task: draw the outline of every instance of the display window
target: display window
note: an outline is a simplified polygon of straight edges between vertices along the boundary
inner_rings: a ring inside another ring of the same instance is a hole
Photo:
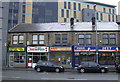
[[[14,53],[14,62],[17,63],[24,63],[26,58],[25,53]]]
[[[48,60],[48,54],[46,53],[28,53],[28,62],[31,58],[32,62],[33,63],[37,63],[39,60],[46,61]]]
[[[110,53],[105,52],[107,53],[99,53],[99,64],[109,64],[107,65],[111,64],[115,64],[115,53],[111,52],[112,53],[108,52]]]
[[[63,52],[53,52],[55,53],[51,52],[50,55],[50,61],[55,63],[58,64],[70,65],[71,63],[71,53]]]

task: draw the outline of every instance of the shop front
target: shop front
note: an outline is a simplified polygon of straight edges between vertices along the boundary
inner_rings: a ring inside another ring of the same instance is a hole
[[[71,54],[71,47],[50,47],[50,61],[56,63],[57,64],[61,64],[65,66],[71,66],[71,61],[72,63],[71,59],[72,55]]]
[[[39,60],[46,61],[50,60],[49,59],[49,47],[43,46],[37,46],[33,47],[29,46],[27,48],[27,60],[28,64],[27,64],[29,68],[34,67]]]
[[[8,48],[9,60],[9,67],[26,67],[26,58],[25,47],[10,47]]]
[[[96,62],[97,58],[96,53],[96,47],[92,46],[74,46],[74,50],[72,55],[72,59],[73,63],[72,61],[72,67],[76,67],[79,63],[80,64],[81,61],[92,61]],[[99,46],[98,49],[98,60],[99,64],[104,65],[114,65],[115,64],[117,55],[119,55],[120,48],[118,47],[105,47]]]

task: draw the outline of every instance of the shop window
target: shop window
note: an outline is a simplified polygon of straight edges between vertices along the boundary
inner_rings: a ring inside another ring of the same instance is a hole
[[[13,37],[13,44],[18,44],[18,37],[19,36],[15,35]]]
[[[102,64],[114,64],[114,60],[115,56],[114,57],[115,53],[100,53],[99,56],[99,63]]]
[[[44,44],[44,35],[39,35],[39,44]]]
[[[33,44],[38,44],[38,35],[34,35],[32,36]]]
[[[23,53],[14,53],[14,62],[17,63],[24,63],[25,61],[25,54]]]
[[[19,39],[19,44],[23,44],[24,42],[24,36],[21,36],[20,34]]]

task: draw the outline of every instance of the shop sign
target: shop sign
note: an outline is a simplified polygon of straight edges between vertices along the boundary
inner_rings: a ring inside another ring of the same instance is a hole
[[[74,51],[84,52],[85,51],[95,51],[96,50],[94,46],[89,46],[91,47],[85,46],[74,46]]]
[[[71,47],[50,47],[50,51],[71,51]]]
[[[86,51],[96,51],[96,47],[94,46],[74,46],[74,51],[84,52],[84,51],[88,52]],[[113,52],[120,51],[120,47],[116,47],[112,46],[114,47],[107,46],[105,47],[99,46],[98,49],[98,51],[105,52],[105,51],[109,52]]]
[[[10,52],[14,52],[25,51],[25,48],[23,47],[9,47],[8,51]]]
[[[44,47],[43,45],[43,47],[37,46],[35,47],[27,47],[27,52],[48,52],[49,50],[49,48],[48,47]]]
[[[107,46],[105,47],[99,47],[99,51],[105,52],[106,51],[114,52],[119,51],[118,47],[111,47]]]

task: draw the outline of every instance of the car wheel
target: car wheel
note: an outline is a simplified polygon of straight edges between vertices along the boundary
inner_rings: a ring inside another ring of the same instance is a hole
[[[55,70],[57,73],[60,72],[59,68],[56,68]]]
[[[83,69],[82,67],[79,71],[80,73],[84,73],[85,71],[84,67]]]
[[[39,72],[41,71],[41,68],[37,68],[36,71]]]
[[[105,69],[101,69],[101,73],[105,73],[107,71]]]

